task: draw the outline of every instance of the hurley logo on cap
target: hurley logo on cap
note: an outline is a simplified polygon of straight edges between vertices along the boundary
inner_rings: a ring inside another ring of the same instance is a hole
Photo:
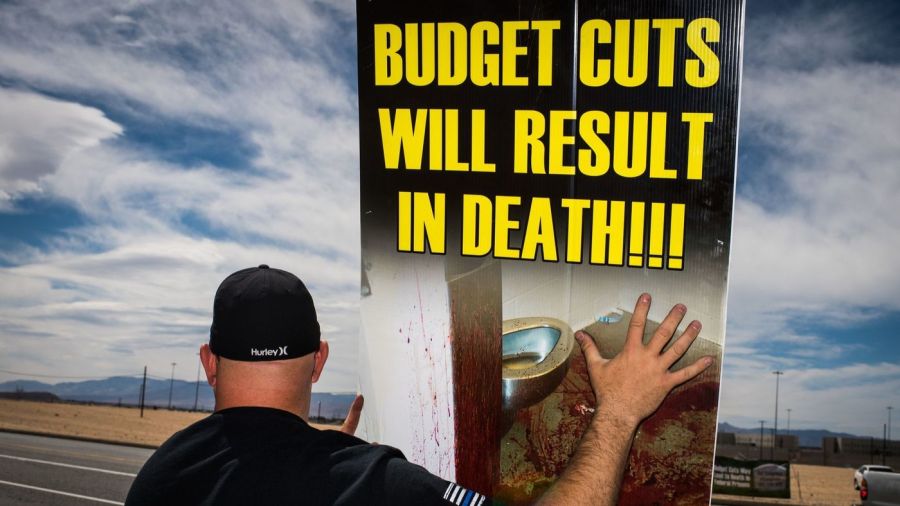
[[[251,356],[274,356],[276,357],[287,356],[287,346],[283,346],[275,349],[263,349],[251,348],[250,351]]]

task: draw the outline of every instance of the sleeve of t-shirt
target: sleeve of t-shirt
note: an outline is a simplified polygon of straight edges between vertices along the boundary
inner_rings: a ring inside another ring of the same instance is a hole
[[[491,501],[486,496],[432,474],[421,466],[408,462],[397,448],[381,445],[361,445],[340,450],[332,454],[331,479],[336,505],[372,504],[397,505],[413,504],[424,505],[491,506]]]

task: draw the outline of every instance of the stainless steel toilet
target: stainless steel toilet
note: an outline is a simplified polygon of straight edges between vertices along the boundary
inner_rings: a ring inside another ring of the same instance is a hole
[[[573,331],[565,322],[553,318],[543,317],[524,317],[504,321],[502,325],[502,389],[504,418],[512,419],[516,411],[541,401],[558,387],[568,371],[568,361],[575,344]]]

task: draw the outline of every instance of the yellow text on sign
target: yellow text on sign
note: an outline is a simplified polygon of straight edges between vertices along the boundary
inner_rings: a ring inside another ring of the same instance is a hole
[[[398,192],[398,201],[397,248],[399,252],[431,253],[442,254],[446,252],[446,196],[442,193],[430,194],[419,192]]]
[[[586,111],[580,114],[571,110],[555,110],[548,113],[532,110],[516,110],[514,120],[514,153],[513,168],[515,173],[545,174],[571,176],[577,173],[587,176],[603,176],[611,170],[617,175],[626,178],[676,179],[701,180],[703,176],[703,161],[706,126],[714,120],[711,113],[681,113],[680,127],[687,128],[687,157],[683,170],[666,166],[670,158],[666,156],[668,119],[667,112],[643,112],[615,111],[612,116],[604,111]],[[564,155],[579,138],[585,147],[577,150],[575,165],[566,165]],[[577,136],[564,133],[572,126],[576,126]]]
[[[485,111],[477,109],[470,111],[471,139],[467,145],[469,161],[462,160],[460,148],[460,112],[454,109],[395,109],[392,114],[390,109],[380,108],[378,112],[385,168],[398,169],[402,158],[405,169],[420,170],[423,166],[423,155],[428,151],[428,170],[447,171],[494,172],[496,168],[495,164],[487,162],[485,158],[486,141],[485,124]]]
[[[650,67],[655,56],[657,82],[652,83],[659,87],[672,87],[675,81],[676,67],[676,45],[687,45],[682,71],[684,82],[691,87],[704,88],[712,86],[718,82],[720,70],[720,61],[710,45],[720,42],[720,24],[713,18],[699,18],[690,21],[685,28],[686,19],[618,19],[611,22],[604,19],[588,19],[580,27],[578,67],[580,83],[590,87],[599,87],[614,82],[621,87],[637,87],[647,83]],[[651,55],[651,47],[655,48],[657,54]]]
[[[466,193],[463,197],[461,254],[465,256],[481,256],[492,255],[497,258],[525,260],[560,261],[559,247],[564,244],[565,252],[563,258],[566,263],[588,263],[596,265],[625,266],[677,270],[683,269],[685,204],[679,203],[651,203],[580,199],[567,199],[555,200],[543,197],[535,197],[526,202],[519,196],[500,195],[493,197]],[[511,236],[514,232],[522,239],[514,245]],[[512,216],[524,217],[524,223]]]
[[[491,21],[477,22],[469,28],[454,22],[431,23],[381,24],[374,24],[374,80],[376,86],[392,86],[404,82],[416,86],[436,84],[440,86],[455,86],[468,81],[477,86],[527,86],[531,84],[529,77],[520,73],[529,48],[521,39],[534,36],[537,41],[537,86],[551,86],[553,77],[553,35],[560,27],[560,20],[535,20],[531,21],[505,21],[499,24]]]

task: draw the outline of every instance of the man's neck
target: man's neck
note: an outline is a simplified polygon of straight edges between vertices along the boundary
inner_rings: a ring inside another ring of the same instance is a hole
[[[271,395],[265,395],[270,392],[257,392],[253,395],[241,394],[233,393],[229,394],[216,392],[216,398],[215,411],[219,411],[230,408],[241,407],[264,407],[277,409],[289,412],[307,421],[309,413],[309,395],[303,396],[299,399],[295,396]]]

